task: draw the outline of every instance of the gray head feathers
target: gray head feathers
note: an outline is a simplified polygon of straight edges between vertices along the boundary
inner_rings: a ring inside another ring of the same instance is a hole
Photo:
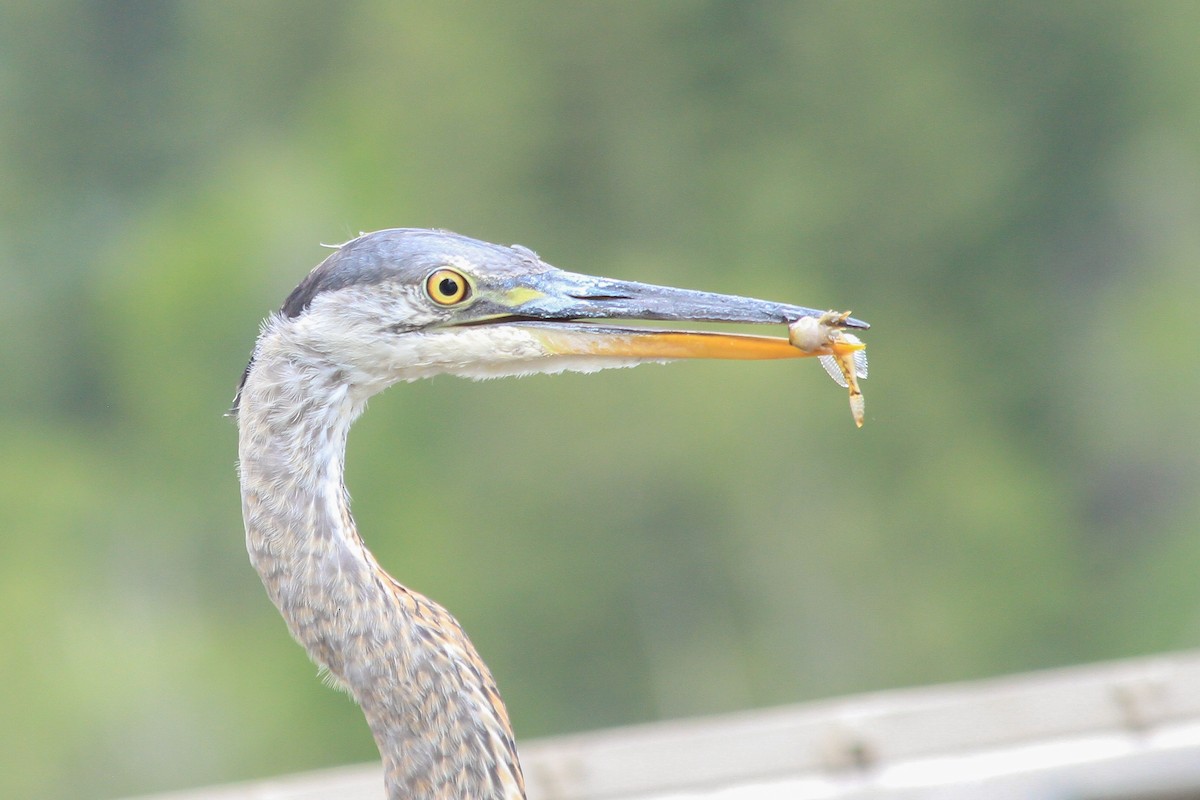
[[[391,280],[417,283],[432,270],[456,261],[492,266],[518,260],[526,269],[537,265],[539,260],[535,253],[519,246],[504,247],[446,231],[422,229],[390,229],[363,235],[342,245],[311,272],[288,297],[280,311],[286,318],[293,318],[305,311],[318,294],[357,285],[369,285]]]
[[[442,230],[397,228],[364,234],[341,245],[306,276],[287,298],[279,312],[282,317],[291,319],[303,314],[319,294],[353,286],[372,285],[386,282],[419,283],[433,270],[447,265],[469,263],[501,273],[507,267],[514,271],[530,271],[544,265],[533,251],[519,245],[501,246]],[[254,363],[253,354],[239,382],[229,416],[236,416],[243,386]]]

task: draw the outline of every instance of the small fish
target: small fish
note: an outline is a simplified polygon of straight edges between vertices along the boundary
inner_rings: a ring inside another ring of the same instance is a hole
[[[865,411],[865,401],[857,380],[868,378],[868,363],[864,344],[858,337],[843,330],[844,324],[850,313],[829,311],[818,317],[804,317],[789,324],[789,340],[792,345],[806,352],[815,353],[828,374],[839,386],[848,389],[850,407],[856,426],[863,427]]]

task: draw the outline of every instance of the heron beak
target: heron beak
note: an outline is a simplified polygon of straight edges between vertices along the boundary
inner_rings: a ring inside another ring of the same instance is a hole
[[[600,278],[553,269],[527,276],[496,294],[496,318],[522,327],[540,340],[549,352],[562,355],[608,356],[652,360],[668,360],[692,358],[757,360],[848,354],[863,345],[836,341],[807,351],[782,338],[727,332],[617,326],[606,323],[621,320],[787,325],[805,317],[820,317],[826,311],[742,297]],[[842,324],[845,328],[867,329],[868,323],[849,317]]]

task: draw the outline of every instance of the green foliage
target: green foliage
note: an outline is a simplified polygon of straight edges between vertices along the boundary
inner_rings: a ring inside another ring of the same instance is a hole
[[[698,364],[482,384],[444,379],[398,388],[378,399],[352,436],[348,474],[362,531],[386,567],[456,612],[499,677],[520,738],[1193,646],[1200,641],[1197,371],[1190,364],[1200,286],[1200,57],[1193,41],[1200,15],[1192,3],[495,3],[87,3],[59,0],[0,8],[0,592],[6,612],[0,624],[0,797],[116,796],[375,758],[358,710],[315,678],[246,564],[234,472],[235,428],[223,415],[261,320],[325,253],[318,245],[387,226],[434,226],[532,247],[563,268],[845,309],[873,322],[866,429],[854,430],[843,397],[813,364]]]

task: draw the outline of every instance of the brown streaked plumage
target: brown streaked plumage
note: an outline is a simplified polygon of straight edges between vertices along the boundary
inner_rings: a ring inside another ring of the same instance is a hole
[[[263,583],[297,641],[360,704],[383,757],[388,794],[394,800],[511,800],[524,797],[524,784],[509,719],[492,676],[456,620],[437,603],[399,584],[378,564],[357,533],[342,479],[347,432],[370,396],[397,382],[444,374],[474,377],[595,369],[680,358],[780,358],[827,354],[827,349],[804,352],[779,339],[741,335],[628,328],[580,321],[629,319],[785,323],[822,313],[809,308],[585,276],[554,269],[525,248],[498,246],[441,231],[401,229],[366,234],[341,246],[308,276],[263,327],[233,405],[239,427],[239,468],[248,551]],[[867,327],[848,318],[845,327]]]

